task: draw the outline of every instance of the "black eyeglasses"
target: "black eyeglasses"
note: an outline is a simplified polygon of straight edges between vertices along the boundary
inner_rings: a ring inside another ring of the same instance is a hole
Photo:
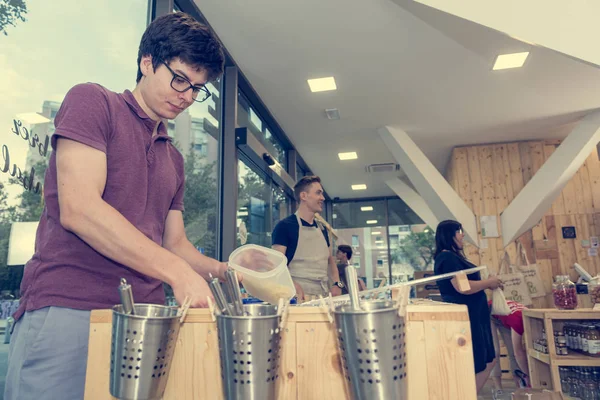
[[[183,93],[192,88],[192,99],[197,102],[203,102],[208,99],[211,95],[210,91],[203,85],[201,86],[196,86],[192,85],[190,81],[184,77],[174,72],[165,62],[160,62],[165,65],[170,72],[172,73],[173,77],[170,84],[173,89],[178,92]]]

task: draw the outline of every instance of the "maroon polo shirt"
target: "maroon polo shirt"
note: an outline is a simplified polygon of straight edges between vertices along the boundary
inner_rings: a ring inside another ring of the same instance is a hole
[[[55,119],[56,130],[51,139],[52,148],[56,150],[57,138],[67,138],[104,152],[107,157],[107,174],[106,185],[102,198],[152,241],[161,245],[168,210],[183,210],[184,180],[184,159],[172,143],[164,123],[159,124],[158,135],[151,137],[156,123],[142,109],[129,90],[121,94],[112,92],[99,85],[88,83],[75,86],[67,94]],[[14,317],[17,321],[25,312],[49,306],[65,307],[83,310],[108,308],[120,303],[117,288],[122,277],[132,284],[134,299],[137,303],[164,303],[165,299],[161,281],[141,274],[100,254],[76,235],[61,226],[57,186],[56,151],[52,151],[46,175],[44,189],[45,205],[36,235],[35,253],[25,267],[21,288],[22,298]]]

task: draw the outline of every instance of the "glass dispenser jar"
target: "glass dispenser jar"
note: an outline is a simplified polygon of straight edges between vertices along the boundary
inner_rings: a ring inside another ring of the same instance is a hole
[[[558,275],[553,286],[553,295],[555,307],[559,309],[566,310],[574,310],[577,306],[577,300],[576,285],[571,281],[567,275]]]

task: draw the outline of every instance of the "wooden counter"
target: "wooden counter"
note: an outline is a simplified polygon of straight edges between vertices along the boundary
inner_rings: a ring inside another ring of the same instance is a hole
[[[407,383],[408,399],[415,400],[476,400],[474,370],[469,320],[466,306],[433,302],[422,300],[407,306],[406,340],[407,352]],[[325,311],[317,307],[291,307],[282,338],[281,370],[277,398],[284,400],[350,399],[341,370],[334,328],[329,322]],[[218,339],[215,323],[206,309],[195,309],[189,311],[178,338],[164,400],[223,399],[220,373]],[[85,400],[101,400],[114,399],[109,393],[109,379],[112,313],[109,309],[92,311],[85,395]]]

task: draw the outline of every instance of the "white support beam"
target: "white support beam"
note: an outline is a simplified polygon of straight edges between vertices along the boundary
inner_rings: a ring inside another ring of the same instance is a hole
[[[537,224],[552,204],[564,187],[575,174],[600,140],[600,110],[583,118],[574,129],[501,214],[501,223],[503,234],[503,244],[506,246]]]
[[[400,179],[394,179],[386,180],[386,184],[424,221],[427,225],[433,229],[435,229],[439,222],[438,220],[422,197],[408,185]]]
[[[545,0],[498,0],[492,1],[470,0],[414,0],[422,4],[476,23],[506,34],[521,41],[548,48],[595,65],[600,65],[600,46],[594,45],[592,38],[600,36],[600,24],[596,23],[600,12],[600,2],[596,0],[577,0],[573,1]],[[400,4],[405,1],[413,0],[395,0]]]
[[[378,132],[389,149],[418,192],[426,203],[438,221],[453,219],[461,223],[467,240],[478,247],[476,218],[473,213],[440,173],[403,129],[389,126],[378,128]]]

